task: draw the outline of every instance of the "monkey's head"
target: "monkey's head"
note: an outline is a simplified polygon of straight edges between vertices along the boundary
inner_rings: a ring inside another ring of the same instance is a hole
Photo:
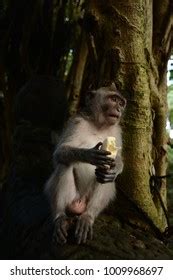
[[[117,124],[120,120],[123,112],[126,106],[126,100],[120,93],[117,89],[114,83],[107,87],[102,87],[96,90],[92,91],[88,93],[88,101],[87,103],[88,111],[90,115],[98,126],[106,125],[111,126]]]

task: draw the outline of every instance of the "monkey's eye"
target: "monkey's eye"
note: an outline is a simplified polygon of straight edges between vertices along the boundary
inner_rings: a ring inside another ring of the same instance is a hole
[[[119,104],[122,108],[123,107],[125,106],[125,102],[121,100],[120,99]]]
[[[117,100],[117,96],[116,95],[112,95],[108,97],[112,100],[110,101],[112,101],[116,102]]]

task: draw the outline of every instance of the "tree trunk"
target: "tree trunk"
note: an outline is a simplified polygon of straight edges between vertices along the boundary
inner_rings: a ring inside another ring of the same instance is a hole
[[[76,53],[72,67],[72,72],[71,74],[69,86],[67,91],[67,95],[69,98],[69,114],[72,115],[75,113],[76,113],[79,103],[80,97],[80,93],[82,85],[83,76],[86,62],[88,53],[88,49],[87,45],[84,31],[83,31],[80,38],[79,48],[77,49]],[[70,92],[70,96],[69,97],[69,92]]]
[[[92,30],[95,42],[98,61],[98,74],[95,78],[99,77],[98,85],[104,83],[104,80],[114,80],[119,89],[127,99],[127,107],[123,124],[123,144],[124,170],[118,187],[124,193],[122,203],[119,203],[119,214],[126,218],[132,222],[142,225],[141,216],[138,220],[130,210],[131,206],[126,210],[127,201],[131,201],[143,215],[145,223],[151,221],[152,226],[162,232],[166,229],[167,222],[163,208],[163,202],[166,206],[166,186],[165,181],[161,182],[160,187],[154,185],[154,191],[151,187],[151,175],[162,176],[166,174],[166,168],[165,159],[166,155],[165,146],[166,142],[165,133],[166,115],[167,111],[166,98],[166,92],[165,65],[167,61],[170,48],[166,48],[162,49],[162,60],[164,52],[164,68],[162,65],[162,72],[159,62],[161,62],[160,57],[156,59],[156,53],[153,49],[158,49],[158,37],[156,47],[152,41],[153,35],[153,2],[149,0],[141,1],[132,0],[122,1],[108,0],[105,5],[105,1],[88,1],[88,21],[92,22]],[[167,16],[168,2],[167,0],[167,6],[164,10],[162,17]]]

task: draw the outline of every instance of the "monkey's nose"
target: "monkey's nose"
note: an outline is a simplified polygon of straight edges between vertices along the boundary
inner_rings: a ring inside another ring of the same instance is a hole
[[[121,111],[121,108],[119,107],[116,108],[118,113],[119,112]]]

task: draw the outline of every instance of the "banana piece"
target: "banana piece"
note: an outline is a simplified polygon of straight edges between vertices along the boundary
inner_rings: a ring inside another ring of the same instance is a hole
[[[110,156],[109,154],[108,157],[115,158],[119,149],[121,148],[119,147],[117,147],[116,142],[116,138],[114,137],[110,137],[112,136],[108,137],[104,140],[102,145],[101,148],[103,150],[105,150],[111,152]]]

